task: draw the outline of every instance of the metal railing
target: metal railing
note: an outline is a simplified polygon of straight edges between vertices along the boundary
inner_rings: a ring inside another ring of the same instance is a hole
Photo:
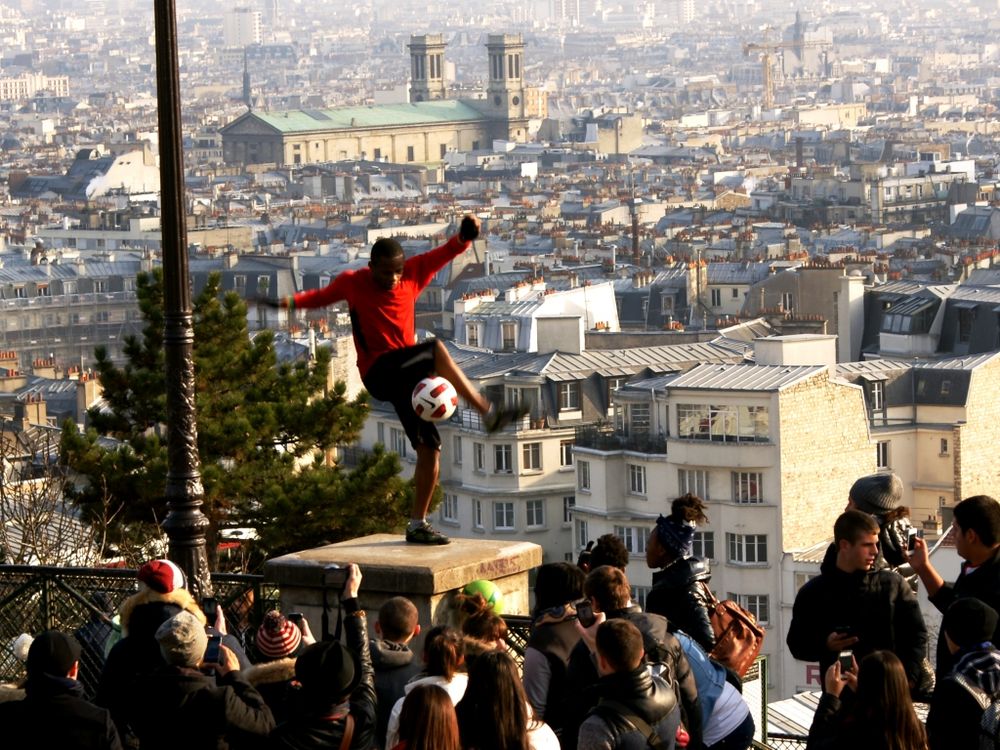
[[[647,454],[660,455],[665,455],[667,451],[666,437],[662,435],[651,435],[647,433],[626,433],[617,431],[609,425],[578,427],[575,432],[574,446],[604,451],[612,451],[629,450]]]
[[[122,603],[137,590],[136,571],[127,569],[0,565],[0,682],[19,682],[25,676],[22,663],[14,656],[13,645],[15,640],[21,633],[36,634],[49,628],[76,634],[83,647],[80,666],[81,680],[90,692],[102,667],[105,653],[117,638],[115,617]],[[262,576],[239,574],[214,574],[212,578],[216,597],[225,612],[229,631],[244,643],[262,620],[264,612],[278,604],[277,587],[263,581]]]

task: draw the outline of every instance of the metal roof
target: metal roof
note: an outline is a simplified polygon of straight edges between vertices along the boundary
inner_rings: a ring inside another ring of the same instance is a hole
[[[996,351],[981,354],[958,357],[952,357],[947,359],[928,361],[922,361],[914,363],[913,368],[918,369],[955,370],[970,371],[975,369],[995,358],[1000,356],[1000,352]]]
[[[825,366],[820,365],[810,366],[759,365],[753,364],[702,364],[693,368],[676,379],[669,385],[673,389],[767,391],[776,391],[828,370]]]
[[[486,119],[482,113],[465,103],[454,100],[440,100],[440,101],[377,105],[362,107],[347,107],[324,110],[295,110],[276,112],[252,112],[251,116],[283,133],[373,128],[442,123],[458,121],[481,121]]]
[[[466,320],[479,320],[496,318],[527,317],[540,308],[543,304],[541,300],[532,299],[512,302],[500,301],[481,302],[474,310],[465,314]]]

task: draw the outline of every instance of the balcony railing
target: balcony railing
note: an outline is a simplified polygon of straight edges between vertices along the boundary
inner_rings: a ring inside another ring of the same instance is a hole
[[[666,455],[667,451],[666,437],[662,435],[653,436],[648,433],[634,432],[628,433],[617,431],[609,425],[593,426],[594,425],[576,428],[574,443],[576,447],[588,448],[603,451],[620,451],[627,450],[656,455]]]

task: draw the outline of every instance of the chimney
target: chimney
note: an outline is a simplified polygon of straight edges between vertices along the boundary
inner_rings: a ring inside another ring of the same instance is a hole
[[[24,427],[31,425],[47,425],[47,420],[46,405],[44,399],[41,394],[29,393],[26,394],[23,402],[19,401],[15,403],[15,408],[14,415],[15,421],[21,421]]]
[[[102,391],[98,380],[96,376],[89,372],[81,373],[77,382],[76,420],[78,424],[86,426],[88,424],[87,415],[87,409],[94,405],[102,396]]]

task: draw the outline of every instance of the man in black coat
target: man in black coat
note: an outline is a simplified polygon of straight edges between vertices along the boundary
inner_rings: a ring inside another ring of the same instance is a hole
[[[263,740],[275,726],[272,713],[259,693],[240,674],[238,658],[227,646],[220,645],[217,657],[207,655],[208,635],[201,620],[185,609],[162,624],[155,633],[165,665],[146,676],[137,678],[132,696],[130,714],[133,727],[143,750],[174,750],[179,747],[195,750],[221,750],[252,739]]]
[[[912,687],[920,682],[927,641],[926,628],[914,593],[902,576],[888,569],[874,569],[878,548],[879,526],[870,515],[858,510],[847,510],[839,516],[834,527],[836,557],[823,562],[820,575],[806,583],[796,596],[786,643],[795,659],[819,662],[822,675],[843,650],[852,650],[857,662],[874,651],[882,649],[891,651],[901,660]]]
[[[930,750],[950,750],[954,748],[974,748],[979,746],[980,724],[984,713],[983,703],[1000,698],[1000,652],[990,641],[998,624],[998,614],[994,609],[975,598],[965,597],[955,601],[944,615],[941,631],[949,649],[956,661],[954,669],[937,684],[926,723]]]
[[[702,713],[695,680],[680,642],[668,632],[668,623],[665,617],[642,612],[639,606],[632,603],[630,597],[631,587],[623,571],[611,566],[602,566],[590,571],[584,583],[584,594],[590,601],[595,613],[604,615],[607,620],[624,619],[633,624],[641,633],[645,655],[644,664],[655,674],[661,677],[678,692],[685,726],[691,737],[691,747],[698,748],[702,743]],[[600,693],[598,686],[599,672],[588,645],[582,639],[571,652],[567,680],[572,692],[570,702],[575,709],[566,721],[566,727],[560,739],[563,750],[575,747],[574,741],[579,727],[590,708],[596,704]]]
[[[955,506],[953,526],[956,552],[966,561],[954,584],[946,583],[930,562],[926,543],[921,539],[915,540],[915,548],[909,555],[910,563],[926,588],[930,602],[943,614],[956,599],[974,596],[1000,613],[1000,504],[990,496],[980,495],[967,498]],[[938,636],[936,674],[940,680],[949,673],[954,664],[954,656],[949,652],[943,632]],[[991,638],[994,643],[1000,643],[1000,625]]]
[[[22,700],[0,703],[0,718],[5,748],[72,748],[82,750],[121,750],[122,746],[116,729],[108,711],[85,701],[83,687],[77,680],[81,647],[74,637],[49,629],[33,640],[26,663],[28,677],[25,686],[26,697]]]

